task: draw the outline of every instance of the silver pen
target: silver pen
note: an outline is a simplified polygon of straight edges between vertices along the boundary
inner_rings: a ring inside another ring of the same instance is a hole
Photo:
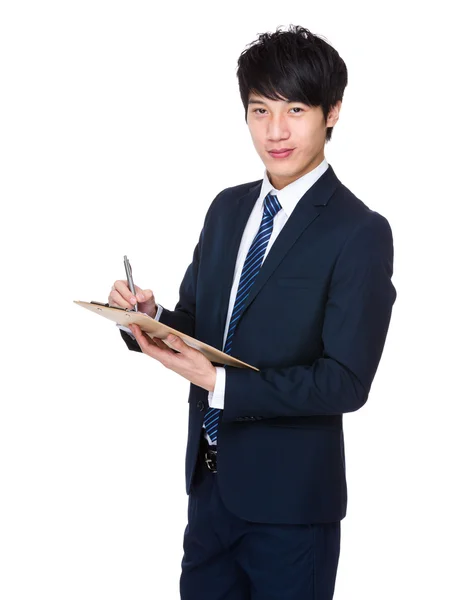
[[[135,286],[134,285],[131,266],[128,259],[126,255],[124,257],[124,263],[128,284],[130,289],[135,298],[136,298]],[[133,309],[132,310],[138,311],[138,303],[136,302]]]

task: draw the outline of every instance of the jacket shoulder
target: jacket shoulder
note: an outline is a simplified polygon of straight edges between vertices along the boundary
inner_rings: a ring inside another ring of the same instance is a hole
[[[228,187],[221,191],[217,196],[224,197],[239,197],[247,193],[254,187],[261,185],[263,181],[263,179],[253,181]]]
[[[219,192],[210,205],[206,217],[206,222],[211,215],[217,207],[220,212],[220,209],[218,207],[223,206],[222,202],[226,202],[232,199],[237,199],[249,192],[253,187],[257,187],[256,188],[262,184],[263,179],[228,187]]]
[[[348,187],[341,183],[339,183],[331,202],[333,210],[342,214],[343,220],[349,230],[351,230],[368,223],[374,226],[376,225],[385,227],[390,229],[390,225],[386,217],[368,206],[365,202],[355,195]]]

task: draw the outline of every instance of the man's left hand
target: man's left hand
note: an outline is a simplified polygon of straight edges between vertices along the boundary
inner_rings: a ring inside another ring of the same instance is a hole
[[[170,333],[166,339],[173,349],[169,348],[164,342],[158,338],[151,339],[149,336],[142,332],[138,324],[128,325],[143,352],[162,363],[165,367],[177,373],[188,380],[192,383],[209,391],[213,391],[215,387],[216,377],[216,369],[208,359],[199,351],[189,346],[181,339]]]

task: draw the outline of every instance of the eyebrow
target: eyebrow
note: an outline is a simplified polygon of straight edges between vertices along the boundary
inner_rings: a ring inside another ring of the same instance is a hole
[[[251,104],[265,104],[265,101],[263,100],[251,99],[248,101],[248,105]],[[284,100],[284,102],[289,103],[293,101],[288,100]]]

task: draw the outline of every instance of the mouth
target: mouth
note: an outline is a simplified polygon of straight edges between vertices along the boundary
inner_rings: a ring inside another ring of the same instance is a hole
[[[268,152],[272,158],[281,159],[290,156],[294,149],[283,149],[279,150],[275,150],[269,151]]]

